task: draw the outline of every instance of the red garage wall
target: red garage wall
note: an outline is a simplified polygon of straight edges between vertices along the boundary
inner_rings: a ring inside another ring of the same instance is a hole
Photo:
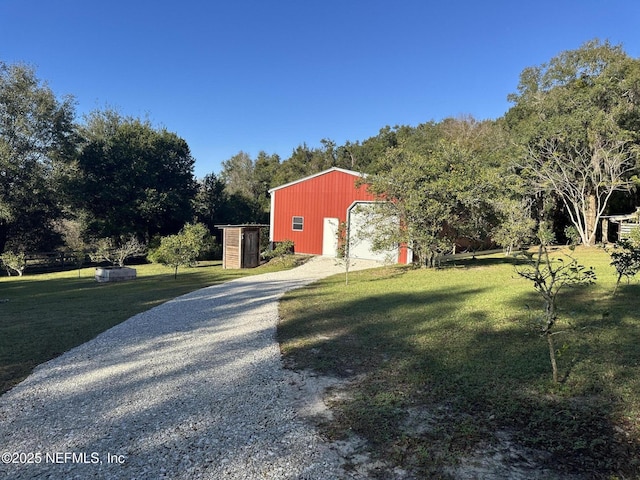
[[[272,198],[271,211],[271,239],[275,242],[286,240],[293,240],[296,253],[321,255],[322,251],[324,217],[338,218],[341,222],[345,222],[347,210],[354,201],[361,200],[370,201],[376,198],[367,191],[367,185],[356,186],[361,174],[335,168],[270,190]],[[292,229],[292,220],[294,216],[304,218],[303,231],[296,231]]]

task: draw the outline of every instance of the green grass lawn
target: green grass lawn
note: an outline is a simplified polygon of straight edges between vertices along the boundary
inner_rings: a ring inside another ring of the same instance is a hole
[[[0,393],[4,392],[26,377],[35,366],[93,338],[100,333],[132,316],[176,297],[194,290],[242,276],[263,273],[288,267],[284,264],[271,263],[254,269],[236,270],[223,270],[220,262],[205,262],[194,268],[180,268],[177,279],[173,279],[173,271],[160,265],[151,264],[136,266],[137,278],[133,281],[99,284],[94,280],[95,268],[54,273],[0,278]]]
[[[561,382],[553,385],[546,341],[531,327],[541,305],[530,282],[517,276],[512,261],[499,255],[449,264],[438,270],[391,267],[352,273],[347,287],[341,275],[286,294],[280,306],[281,320],[278,333],[286,363],[296,368],[352,379],[348,394],[333,399],[334,419],[323,424],[323,431],[333,439],[347,438],[354,433],[366,439],[379,457],[433,479],[443,474],[443,468],[484,442],[495,440],[495,432],[507,432],[517,443],[549,452],[548,465],[560,472],[582,472],[589,478],[640,478],[640,286],[636,283],[622,285],[613,299],[615,275],[608,255],[600,249],[580,249],[575,253],[583,265],[594,266],[599,279],[594,286],[564,290],[559,301],[561,319],[557,329],[567,331],[557,336]]]

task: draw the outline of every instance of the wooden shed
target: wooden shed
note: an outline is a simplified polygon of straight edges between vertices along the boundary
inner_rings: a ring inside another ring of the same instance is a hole
[[[606,244],[610,241],[609,234],[611,230],[616,240],[621,240],[629,237],[632,230],[640,228],[640,207],[637,207],[635,212],[627,214],[601,216],[602,238],[602,242]],[[613,230],[610,226],[614,226]]]
[[[223,269],[229,269],[254,268],[260,265],[260,229],[269,225],[255,224],[244,224],[242,225],[216,225],[216,227],[223,230]]]

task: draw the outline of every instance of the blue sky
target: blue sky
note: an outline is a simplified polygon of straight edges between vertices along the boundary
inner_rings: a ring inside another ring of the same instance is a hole
[[[70,94],[76,98],[78,116],[103,107],[116,107],[122,114],[146,118],[186,139],[196,160],[195,174],[220,173],[220,163],[242,150],[254,156],[261,150],[287,158],[298,145],[320,146],[322,137],[338,143],[368,139],[386,125],[412,125],[469,113],[479,119],[501,117],[509,107],[506,96],[516,91],[519,75],[525,67],[543,64],[562,51],[576,48],[596,37],[622,45],[629,55],[640,58],[640,3],[636,0],[541,0],[525,2],[506,1],[350,0],[185,0],[171,2],[164,0],[0,0],[0,60],[9,63],[24,62],[32,65],[58,96]]]

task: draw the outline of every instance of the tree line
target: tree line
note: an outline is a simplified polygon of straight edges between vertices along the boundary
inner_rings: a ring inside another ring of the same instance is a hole
[[[124,116],[112,109],[97,110],[77,121],[73,97],[58,98],[28,65],[0,63],[0,252],[49,251],[59,249],[84,250],[102,238],[117,244],[136,238],[145,245],[177,233],[188,223],[203,223],[214,234],[216,224],[268,221],[269,189],[335,166],[365,173],[374,193],[393,201],[385,206],[402,219],[402,229],[381,228],[377,244],[408,242],[421,260],[429,264],[463,238],[469,248],[478,248],[490,240],[510,249],[529,242],[538,224],[548,224],[559,239],[576,238],[587,246],[596,242],[599,218],[610,212],[632,212],[637,203],[640,120],[640,61],[627,55],[621,47],[594,39],[575,50],[562,52],[545,64],[523,70],[516,92],[509,96],[512,106],[500,119],[449,118],[413,126],[385,126],[372,138],[338,145],[330,139],[321,139],[319,148],[300,144],[287,159],[261,151],[255,158],[242,151],[222,163],[222,170],[199,179],[194,177],[194,162],[189,147],[177,134],[151,124],[148,120]]]

